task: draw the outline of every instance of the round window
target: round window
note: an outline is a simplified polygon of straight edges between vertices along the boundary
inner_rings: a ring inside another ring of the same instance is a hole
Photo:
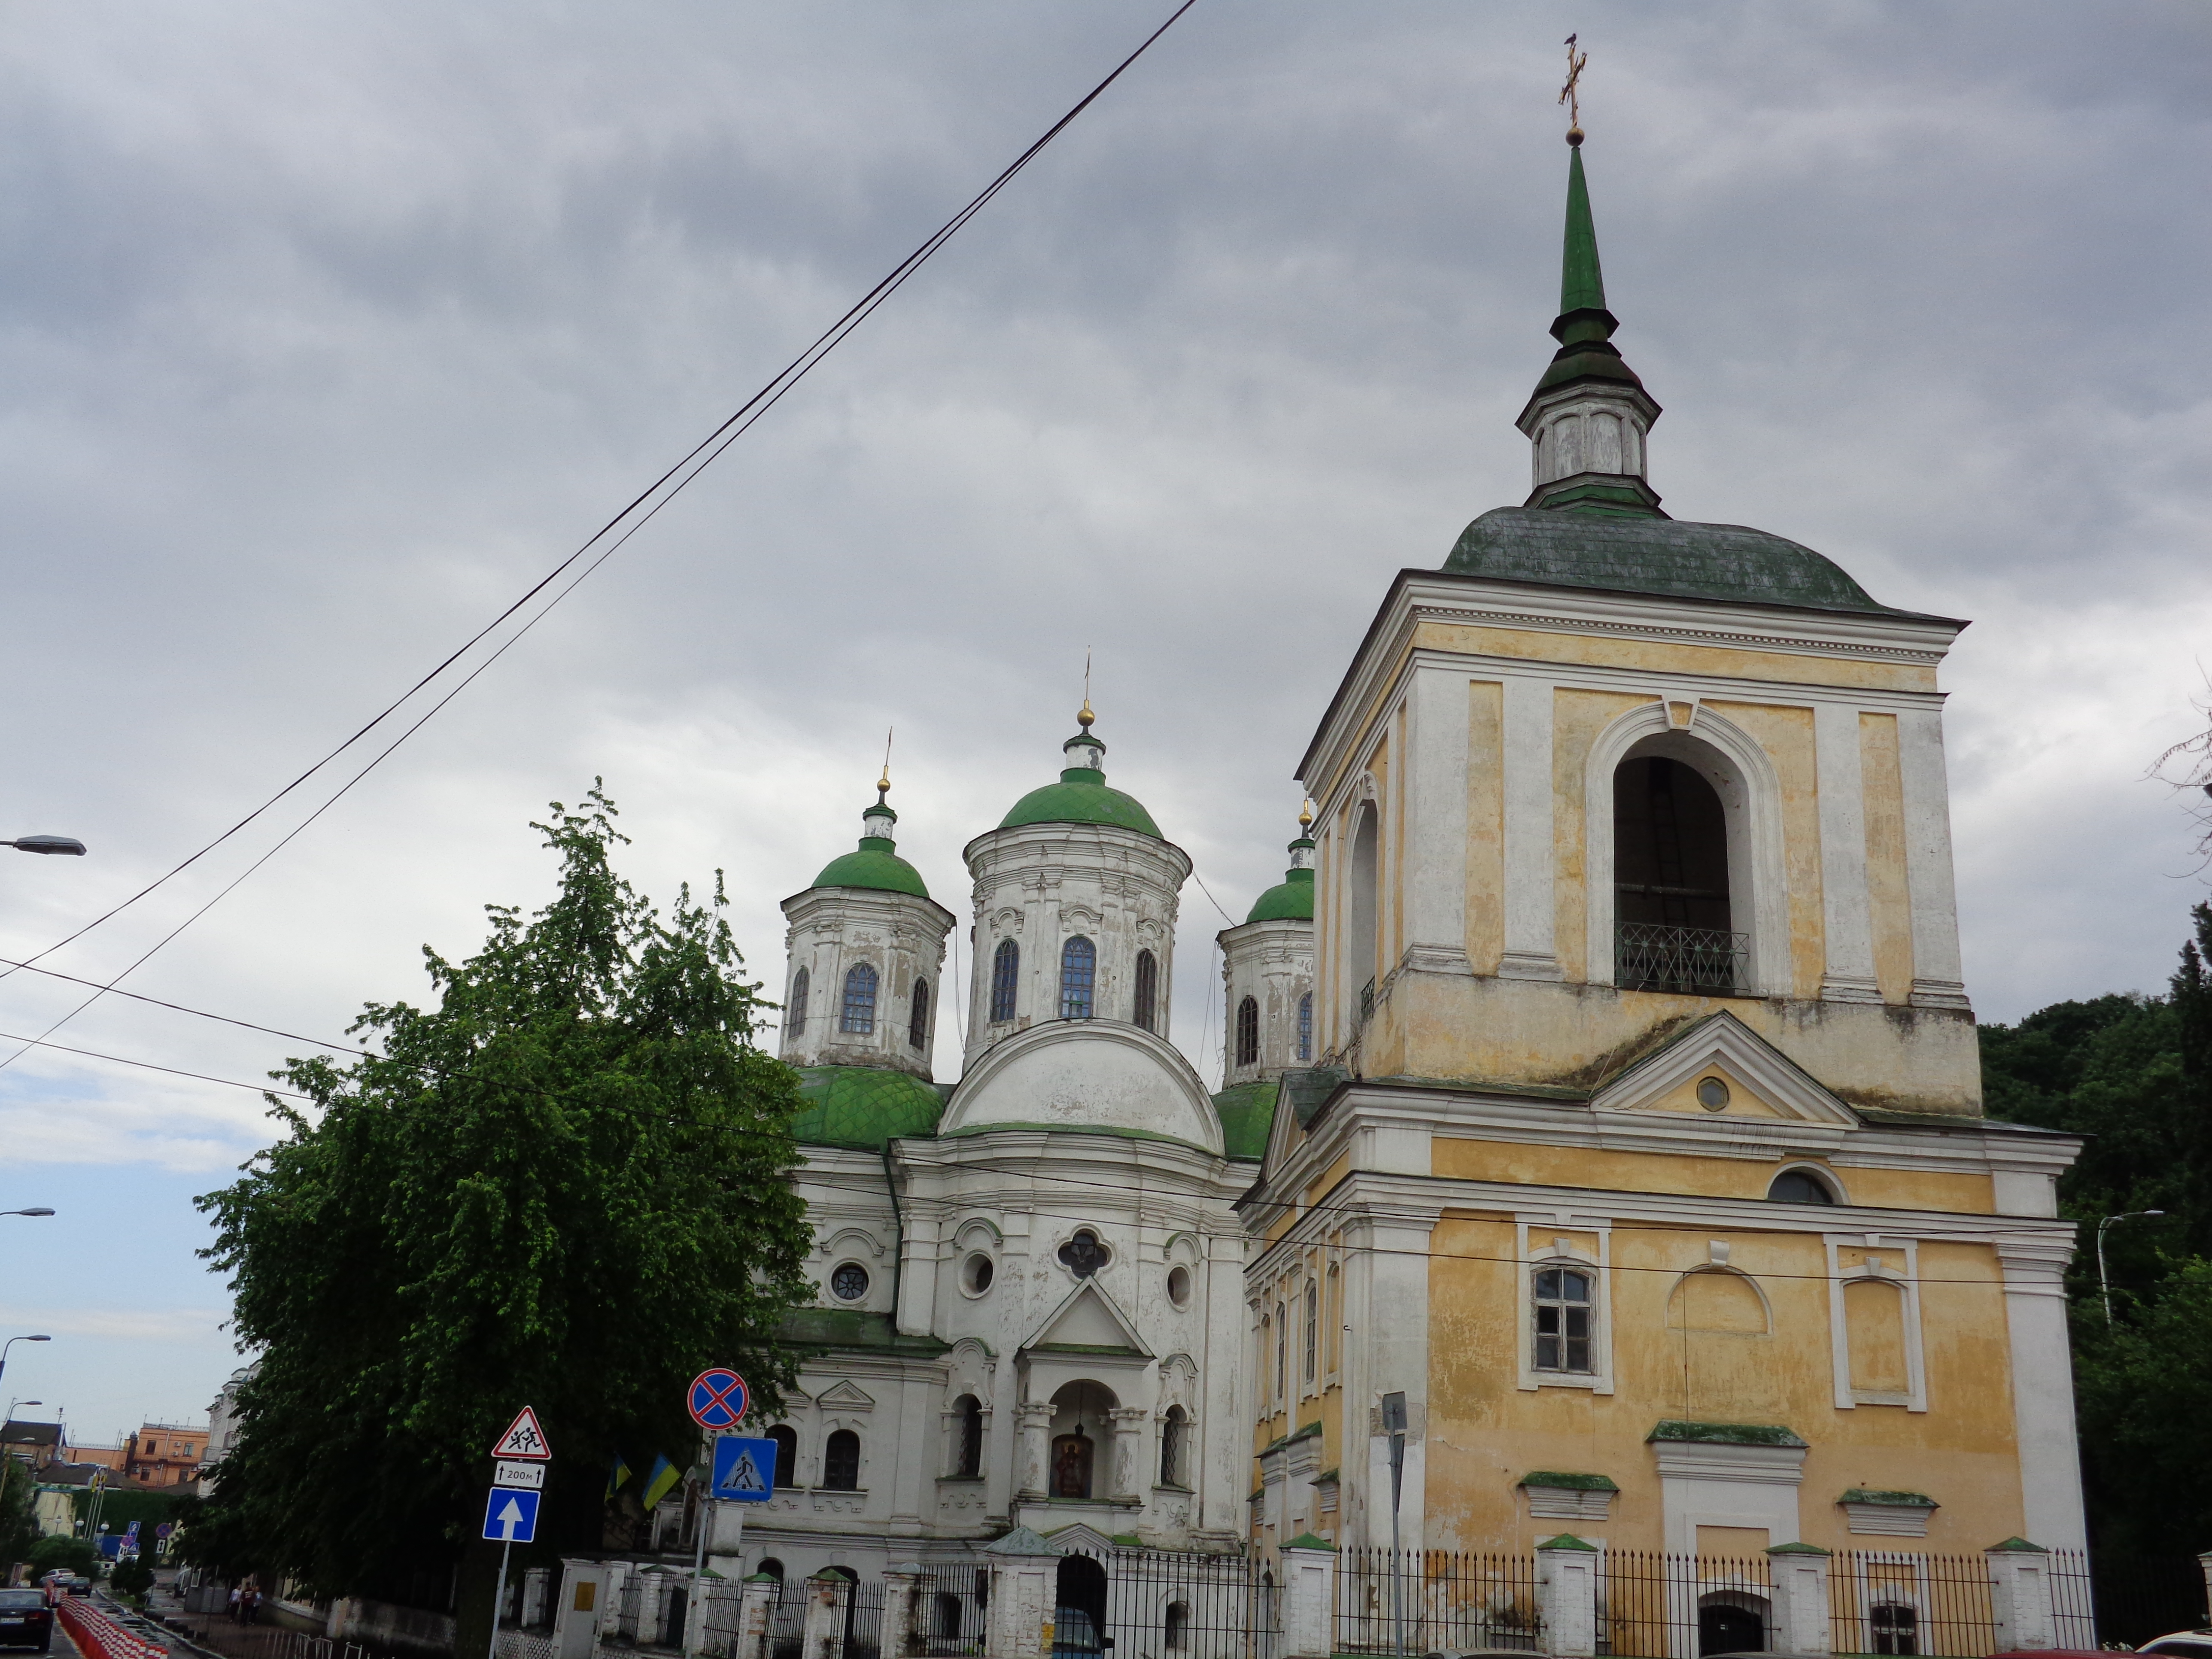
[[[858,1263],[846,1262],[837,1267],[831,1274],[830,1283],[833,1295],[843,1301],[858,1301],[866,1296],[870,1284],[870,1278],[866,1269]]]
[[[1718,1077],[1706,1077],[1697,1085],[1696,1094],[1699,1103],[1708,1111],[1718,1111],[1726,1108],[1730,1099],[1730,1091],[1725,1081]]]
[[[1188,1305],[1191,1291],[1191,1276],[1188,1267],[1178,1265],[1171,1269],[1167,1278],[1167,1292],[1171,1303],[1179,1309]]]
[[[970,1296],[979,1296],[988,1291],[994,1279],[994,1263],[989,1255],[978,1252],[970,1255],[963,1266],[963,1286]]]

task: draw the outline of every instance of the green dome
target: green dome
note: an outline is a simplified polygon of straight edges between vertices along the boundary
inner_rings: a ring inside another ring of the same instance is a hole
[[[906,1073],[881,1068],[830,1066],[799,1068],[800,1094],[806,1105],[791,1120],[793,1136],[801,1144],[880,1151],[894,1138],[933,1136],[946,1103],[935,1086]]]
[[[1000,828],[1048,823],[1097,823],[1127,829],[1159,840],[1164,838],[1146,809],[1131,795],[1105,785],[1103,772],[1079,768],[1062,771],[1060,781],[1032,791],[1016,803],[1001,822]]]
[[[1314,871],[1310,867],[1287,870],[1284,882],[1262,892],[1247,916],[1247,923],[1279,920],[1313,920],[1315,900]]]
[[[893,842],[878,836],[862,839],[857,850],[830,861],[810,884],[811,888],[842,888],[893,891],[926,898],[929,896],[922,878],[914,866],[896,854]]]
[[[1877,603],[1834,562],[1803,545],[1752,528],[1591,510],[1503,507],[1484,514],[1466,528],[1442,568],[1448,573],[1575,587],[1845,611],[1901,614]]]

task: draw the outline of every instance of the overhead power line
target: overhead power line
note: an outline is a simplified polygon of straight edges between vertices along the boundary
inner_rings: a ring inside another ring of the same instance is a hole
[[[1152,46],[1197,1],[1183,0],[1166,19],[987,185],[891,269],[878,283],[702,440],[533,585],[362,726],[235,823],[143,888],[26,961],[0,970],[0,979],[56,952],[133,907],[250,826],[369,736],[595,550],[597,556],[427,713],[229,885],[145,954],[158,951],[319,817],[447,702],[682,491],[881,306]],[[114,985],[112,980],[52,1027],[56,1030]],[[143,955],[115,977],[118,981],[147,959]]]

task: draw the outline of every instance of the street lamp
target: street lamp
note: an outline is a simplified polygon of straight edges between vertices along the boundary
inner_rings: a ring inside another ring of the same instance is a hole
[[[50,1207],[37,1206],[20,1210],[6,1211],[0,1211],[0,1215],[16,1215],[28,1217],[52,1217],[57,1212]]]
[[[22,852],[52,855],[56,854],[82,856],[87,854],[84,843],[71,837],[47,835],[36,835],[9,840],[0,840],[0,846],[12,847]]]
[[[2158,1209],[2148,1209],[2142,1211],[2124,1212],[2104,1218],[2099,1224],[2096,1237],[2096,1254],[2100,1287],[2100,1297],[2108,1327],[2112,1323],[2105,1250],[2105,1237],[2106,1230],[2119,1222],[2130,1218],[2163,1216],[2166,1212]]]
[[[14,1336],[0,1345],[0,1375],[3,1375],[8,1351],[16,1341],[47,1342],[52,1340],[50,1335],[43,1334]]]

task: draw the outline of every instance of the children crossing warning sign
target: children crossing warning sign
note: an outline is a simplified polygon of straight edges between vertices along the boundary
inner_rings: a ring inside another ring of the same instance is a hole
[[[491,1449],[494,1457],[545,1461],[550,1458],[550,1449],[532,1407],[526,1406]]]
[[[776,1469],[777,1443],[770,1438],[729,1436],[718,1437],[714,1444],[713,1495],[719,1498],[741,1502],[766,1502],[772,1497]]]

